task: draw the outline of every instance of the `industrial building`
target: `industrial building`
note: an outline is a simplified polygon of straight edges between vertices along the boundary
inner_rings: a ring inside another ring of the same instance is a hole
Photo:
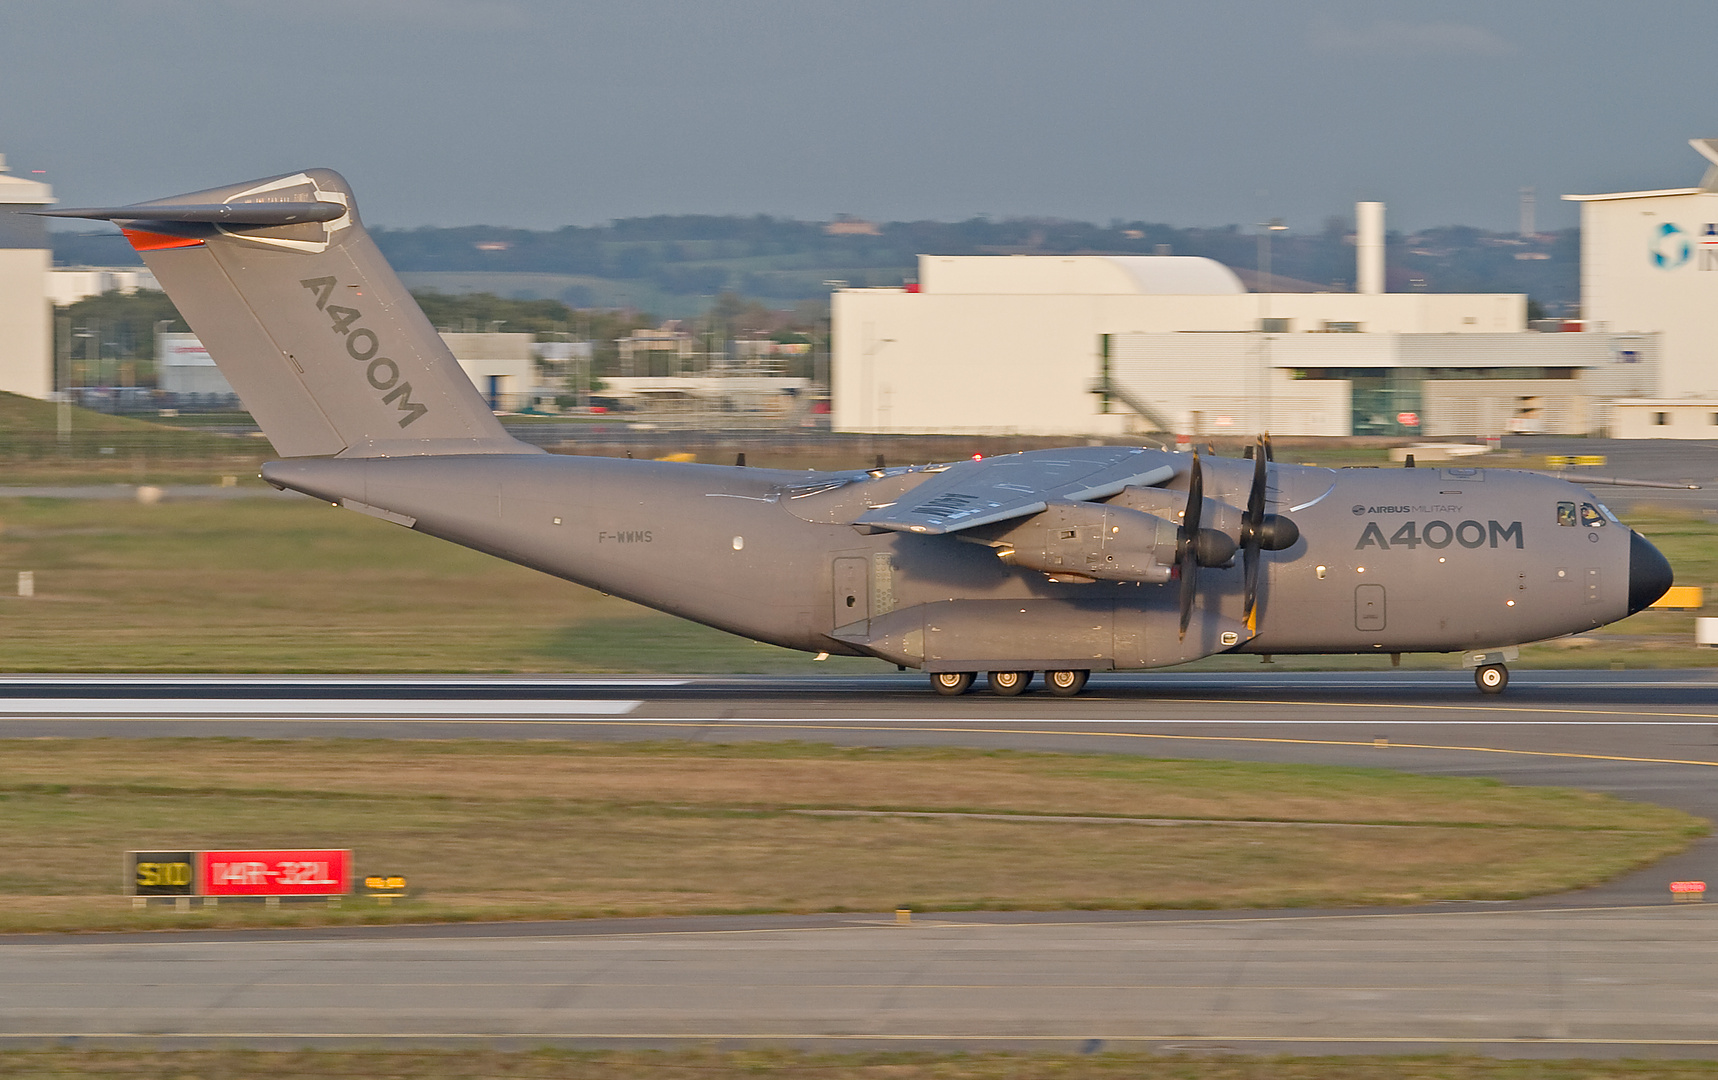
[[[54,203],[50,185],[10,174],[0,154],[0,391],[46,399],[53,390],[51,358],[51,310],[45,293],[52,257],[44,219],[28,214]]]
[[[100,267],[78,266],[49,270],[46,292],[49,300],[54,306],[67,306],[83,299],[116,291],[129,296],[140,289],[161,291],[152,271],[144,267]]]
[[[1649,331],[1658,333],[1660,378],[1654,393],[1639,400],[1615,403],[1617,437],[1710,439],[1718,435],[1711,399],[1718,399],[1718,139],[1693,139],[1689,144],[1709,163],[1699,183],[1694,187],[1564,196],[1581,205],[1582,255],[1582,313],[1588,328],[1603,332]]]
[[[224,375],[216,366],[208,351],[194,334],[159,332],[156,336],[157,387],[163,392],[175,395],[175,399],[190,398],[185,404],[202,403],[225,406],[237,403],[236,395]]]
[[[1169,256],[921,256],[918,283],[898,289],[843,289],[833,296],[833,424],[842,431],[1116,436],[1133,432],[1430,435],[1598,433],[1610,422],[1608,401],[1652,394],[1657,384],[1659,341],[1649,326],[1626,332],[1539,333],[1526,325],[1526,297],[1519,294],[1384,293],[1382,205],[1360,204],[1357,250],[1360,292],[1248,293],[1233,272],[1209,259]]]

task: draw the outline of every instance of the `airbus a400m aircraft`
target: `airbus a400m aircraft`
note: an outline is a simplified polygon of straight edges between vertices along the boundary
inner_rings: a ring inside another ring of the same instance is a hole
[[[1079,694],[1090,672],[1175,665],[1220,652],[1260,654],[1462,652],[1484,692],[1501,692],[1515,645],[1599,627],[1647,607],[1673,583],[1667,560],[1584,489],[1550,476],[1490,469],[1326,469],[1273,463],[1262,438],[1250,460],[1214,459],[1137,447],[1076,447],[933,465],[841,472],[807,472],[551,455],[508,436],[363,229],[349,186],[336,172],[317,169],[121,207],[48,211],[48,215],[114,220],[126,233],[282,456],[262,469],[267,481],[723,630],[807,652],[864,655],[926,671],[938,693],[961,694],[984,672],[993,693],[1020,694],[1040,672],[1052,694]]]

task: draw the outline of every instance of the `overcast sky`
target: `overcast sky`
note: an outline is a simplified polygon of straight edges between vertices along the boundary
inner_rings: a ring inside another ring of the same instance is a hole
[[[842,212],[883,219],[1037,216],[1214,225],[1282,218],[1295,230],[1314,230],[1361,198],[1387,201],[1392,229],[1454,223],[1513,229],[1522,186],[1536,187],[1542,229],[1576,223],[1559,194],[1692,185],[1705,165],[1685,140],[1718,134],[1718,4],[1710,0],[1276,0],[290,0],[0,0],[0,148],[16,174],[42,169],[64,205],[125,203],[318,165],[346,174],[371,225],[486,224],[549,227],[660,213],[763,213],[822,221]]]

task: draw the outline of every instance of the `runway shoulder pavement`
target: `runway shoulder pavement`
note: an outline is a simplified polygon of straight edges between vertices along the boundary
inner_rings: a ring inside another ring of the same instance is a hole
[[[642,931],[620,927],[598,934],[403,938],[385,935],[276,938],[0,941],[2,1045],[64,1041],[180,1043],[235,1038],[260,1045],[510,1042],[600,1046],[722,1041],[864,1046],[1072,1048],[1090,1038],[1119,1045],[1312,1052],[1477,1052],[1563,1056],[1718,1056],[1718,993],[1709,976],[1718,961],[1718,907],[1230,918],[1214,917],[1057,922],[1010,921],[1006,915],[912,923],[849,916],[845,924],[794,928]]]

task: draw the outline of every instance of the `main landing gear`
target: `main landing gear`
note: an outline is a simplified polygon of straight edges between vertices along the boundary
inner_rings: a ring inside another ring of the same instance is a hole
[[[1484,694],[1493,695],[1502,693],[1509,681],[1508,669],[1502,664],[1488,664],[1475,668],[1475,680],[1479,690]]]
[[[1085,689],[1090,673],[1085,670],[1060,670],[1044,672],[1045,685],[1051,695],[1063,697],[1077,696]],[[1024,693],[1031,685],[1036,673],[1031,671],[992,671],[987,674],[987,681],[990,691],[999,696],[1014,696]],[[931,684],[936,693],[946,696],[959,696],[972,690],[976,677],[976,672],[938,672],[930,675]]]
[[[930,676],[932,687],[938,694],[946,696],[957,696],[967,693],[971,688],[975,679],[975,672],[937,672]]]

